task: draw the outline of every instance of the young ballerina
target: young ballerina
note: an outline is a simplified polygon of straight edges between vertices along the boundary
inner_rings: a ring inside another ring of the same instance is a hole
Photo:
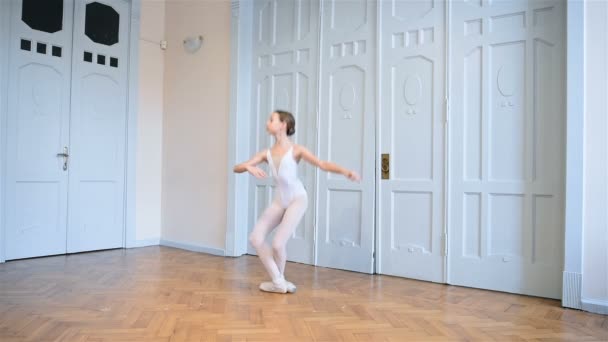
[[[356,172],[346,169],[332,162],[320,160],[304,147],[293,143],[288,137],[295,133],[295,120],[292,114],[285,111],[277,110],[271,113],[266,125],[267,132],[275,138],[275,144],[269,149],[259,152],[249,160],[234,167],[234,173],[250,172],[253,176],[261,179],[266,177],[266,173],[255,165],[264,162],[268,163],[275,181],[276,189],[272,204],[263,212],[250,235],[250,240],[272,281],[260,284],[261,291],[281,293],[294,293],[297,287],[285,279],[284,274],[286,262],[286,247],[287,243],[306,211],[308,202],[307,193],[297,175],[297,164],[302,159],[324,171],[342,174],[352,181],[359,181],[360,177]],[[272,244],[268,245],[265,240],[267,236],[276,226],[276,231]]]

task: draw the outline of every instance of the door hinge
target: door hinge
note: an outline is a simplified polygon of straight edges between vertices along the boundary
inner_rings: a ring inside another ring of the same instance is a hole
[[[446,123],[449,122],[449,114],[450,110],[449,105],[449,98],[447,97],[446,96],[444,100],[445,114],[445,121]]]
[[[448,254],[448,247],[447,234],[442,234],[442,236],[443,252],[444,256],[447,256]]]

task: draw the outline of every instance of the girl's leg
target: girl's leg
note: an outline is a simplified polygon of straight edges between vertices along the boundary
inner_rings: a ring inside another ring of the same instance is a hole
[[[308,202],[306,194],[296,198],[289,206],[286,210],[281,221],[276,230],[274,238],[272,242],[272,249],[275,262],[281,275],[283,277],[286,263],[286,246],[289,239],[292,235],[303,217],[307,207]]]
[[[256,250],[267,272],[273,281],[282,279],[282,275],[273,257],[273,251],[265,240],[270,231],[280,222],[285,211],[275,200],[263,213],[259,218],[249,238],[252,245]]]

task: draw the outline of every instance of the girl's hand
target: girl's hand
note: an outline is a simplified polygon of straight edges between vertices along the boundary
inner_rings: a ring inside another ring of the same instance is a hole
[[[358,182],[362,179],[361,178],[355,171],[347,171],[346,175],[345,176],[350,180],[354,182]]]
[[[260,179],[266,178],[266,173],[261,169],[255,166],[247,166],[246,169],[247,171],[257,178]]]

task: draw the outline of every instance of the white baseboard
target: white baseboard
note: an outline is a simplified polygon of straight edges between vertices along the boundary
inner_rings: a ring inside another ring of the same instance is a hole
[[[160,244],[160,238],[153,238],[151,239],[147,239],[137,240],[130,246],[127,247],[129,248],[134,248],[152,246],[156,246]]]
[[[563,272],[563,285],[562,302],[562,306],[565,307],[577,309],[582,309],[581,301],[582,285],[582,273],[567,272]]]
[[[594,313],[605,315],[608,315],[608,301],[606,300],[601,300],[584,298],[581,300],[582,304],[582,308],[584,311],[588,311]]]
[[[161,239],[160,244],[161,246],[165,246],[177,248],[191,251],[204,253],[219,256],[225,256],[225,251],[222,249],[199,245],[190,244],[176,241]]]

